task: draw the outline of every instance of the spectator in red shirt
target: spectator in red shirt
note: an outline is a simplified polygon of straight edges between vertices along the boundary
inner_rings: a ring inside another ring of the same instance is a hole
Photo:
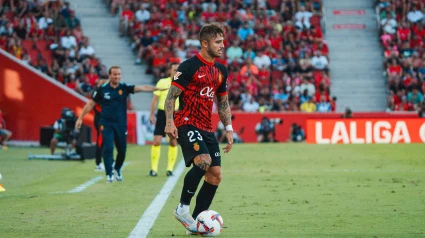
[[[96,82],[99,78],[99,77],[94,68],[95,67],[90,67],[89,72],[85,75],[88,80],[89,84],[94,87]]]
[[[270,75],[271,75],[269,67],[263,66],[259,71],[257,76],[259,81],[260,82],[262,86],[269,86],[270,82]]]
[[[410,41],[411,37],[411,31],[408,23],[405,22],[401,22],[397,31],[397,39],[399,44],[404,41]]]
[[[402,74],[402,69],[400,65],[398,65],[397,60],[393,58],[391,61],[391,63],[388,68],[387,70],[387,74],[390,75],[394,75],[401,76]]]
[[[66,84],[67,87],[74,90],[76,89],[78,84],[79,84],[79,82],[76,78],[75,74],[71,73],[73,74],[71,74],[68,76],[68,80]]]

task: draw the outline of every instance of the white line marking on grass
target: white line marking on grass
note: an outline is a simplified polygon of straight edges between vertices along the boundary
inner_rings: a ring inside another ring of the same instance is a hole
[[[141,217],[138,223],[129,236],[129,238],[144,238],[148,235],[150,230],[163,207],[169,196],[171,192],[175,186],[179,178],[183,172],[185,167],[184,160],[181,160],[178,165],[175,171],[174,176],[169,177],[159,193],[152,202]]]
[[[78,193],[83,191],[89,187],[93,185],[105,177],[103,176],[98,176],[91,179],[83,184],[80,185],[73,189],[68,191],[68,193]],[[122,167],[123,168],[131,163],[129,162],[125,162]]]
[[[78,193],[83,191],[87,188],[104,178],[103,176],[99,176],[95,177],[86,182],[87,183],[82,184],[75,188],[67,192],[70,193]]]

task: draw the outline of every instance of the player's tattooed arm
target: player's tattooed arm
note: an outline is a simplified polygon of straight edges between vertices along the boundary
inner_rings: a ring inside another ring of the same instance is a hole
[[[224,125],[224,126],[231,125],[231,112],[228,100],[228,96],[226,95],[222,96],[218,96],[217,99],[218,108],[218,112],[220,119]]]
[[[172,122],[174,117],[175,100],[179,97],[182,92],[182,90],[181,89],[177,87],[172,85],[169,90],[165,101],[165,112],[166,116],[167,124]]]

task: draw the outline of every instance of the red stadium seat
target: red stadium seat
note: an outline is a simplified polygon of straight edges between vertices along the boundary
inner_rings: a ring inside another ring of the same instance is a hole
[[[270,8],[275,9],[281,8],[280,7],[281,1],[279,0],[269,0],[268,3],[270,7]]]
[[[48,49],[48,47],[49,45],[47,40],[38,40],[37,42],[36,40],[36,45],[39,50],[42,51]]]
[[[33,48],[33,41],[31,40],[23,40],[22,43],[23,48],[27,50],[28,51],[32,50]]]
[[[31,59],[31,63],[34,64],[36,64],[38,62],[38,58],[40,53],[39,50],[35,50],[29,49],[31,50],[27,50],[29,55],[30,55]]]
[[[315,14],[310,18],[310,22],[312,26],[313,25],[316,27],[320,27],[321,25],[321,16],[316,14]]]

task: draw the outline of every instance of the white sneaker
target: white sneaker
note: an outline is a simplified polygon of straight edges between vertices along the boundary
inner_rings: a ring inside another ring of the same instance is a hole
[[[121,182],[122,180],[123,182],[123,176],[121,172],[122,171],[118,172],[117,170],[114,170],[115,178],[116,180]]]
[[[109,183],[113,183],[114,181],[114,175],[113,174],[111,175],[107,175],[106,178],[106,182]]]
[[[95,167],[95,172],[100,172],[105,171],[105,168],[103,163],[101,163]]]
[[[173,212],[174,217],[186,228],[186,230],[192,233],[197,233],[196,223],[192,216],[191,216],[189,212],[185,213],[186,214],[181,215],[177,213],[177,207]]]

